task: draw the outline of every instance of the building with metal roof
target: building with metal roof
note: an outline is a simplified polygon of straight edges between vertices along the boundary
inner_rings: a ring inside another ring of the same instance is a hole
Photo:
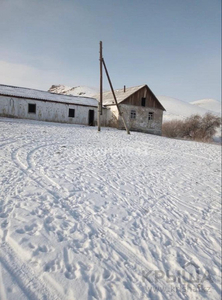
[[[150,133],[160,135],[162,134],[162,124],[163,112],[165,109],[148,86],[146,84],[138,86],[128,88],[124,86],[122,89],[118,89],[114,91],[116,98],[120,111],[124,117],[126,123],[129,130],[134,131],[138,131]],[[114,99],[113,94],[110,90],[109,92],[103,92],[103,101],[102,99],[103,106],[110,110],[111,112],[109,120],[107,120],[109,126],[121,129],[123,129],[124,125],[120,114],[117,108]],[[93,96],[99,101],[101,95],[97,94],[98,95]]]

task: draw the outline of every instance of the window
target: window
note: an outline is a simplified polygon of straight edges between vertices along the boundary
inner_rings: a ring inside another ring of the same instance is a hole
[[[136,119],[136,111],[135,110],[131,110],[131,119]]]
[[[69,109],[69,117],[74,118],[75,116],[75,109]]]
[[[153,112],[149,112],[148,115],[148,120],[153,120],[154,114]]]
[[[145,107],[146,103],[146,98],[142,98],[141,101],[141,106]]]
[[[36,104],[30,104],[29,102],[28,107],[28,113],[31,113],[36,114]]]

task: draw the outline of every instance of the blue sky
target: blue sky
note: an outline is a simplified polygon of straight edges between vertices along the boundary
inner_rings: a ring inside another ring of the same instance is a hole
[[[0,0],[0,32],[1,36],[0,59],[0,83],[29,87],[46,90],[53,84],[62,84],[70,86],[86,85],[99,88],[99,41],[103,40],[103,54],[115,88],[148,84],[155,94],[174,97],[186,101],[192,101],[204,98],[213,98],[221,101],[221,0],[215,0],[109,0]],[[104,78],[104,88],[109,89],[108,82]]]

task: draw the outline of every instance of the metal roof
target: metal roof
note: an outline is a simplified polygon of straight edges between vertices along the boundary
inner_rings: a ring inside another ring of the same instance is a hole
[[[114,91],[117,99],[117,102],[120,103],[130,96],[131,95],[146,85],[141,85],[139,86],[126,88],[126,90],[124,93],[124,88],[122,89],[118,89]],[[109,92],[103,92],[103,105],[110,105],[115,104],[113,97],[113,95],[111,91],[107,91]],[[100,95],[98,94],[93,96],[99,101],[100,97]]]
[[[144,87],[147,87],[156,99],[157,102],[159,102],[163,109],[164,111],[165,109],[153,93],[146,84],[142,85],[133,87],[126,87],[124,92],[124,88],[120,89],[118,89],[114,91],[117,99],[117,102],[120,103],[139,90]],[[114,105],[115,103],[113,96],[112,91],[107,91],[109,92],[103,92],[103,101],[102,101],[104,106],[109,105]],[[96,94],[96,95],[92,96],[97,99],[98,102],[100,99],[100,94]]]

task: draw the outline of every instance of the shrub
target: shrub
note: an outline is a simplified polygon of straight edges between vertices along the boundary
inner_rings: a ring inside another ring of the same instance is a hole
[[[217,130],[221,125],[221,118],[211,113],[206,113],[204,116],[194,115],[184,120],[174,120],[165,122],[162,127],[162,135],[167,137],[174,138],[180,138],[199,141],[208,142],[212,141],[215,134]]]
[[[162,131],[162,135],[167,137],[174,138],[180,137],[180,136],[182,129],[183,125],[183,121],[179,120],[171,120],[173,121],[168,121],[164,123],[163,122]]]

